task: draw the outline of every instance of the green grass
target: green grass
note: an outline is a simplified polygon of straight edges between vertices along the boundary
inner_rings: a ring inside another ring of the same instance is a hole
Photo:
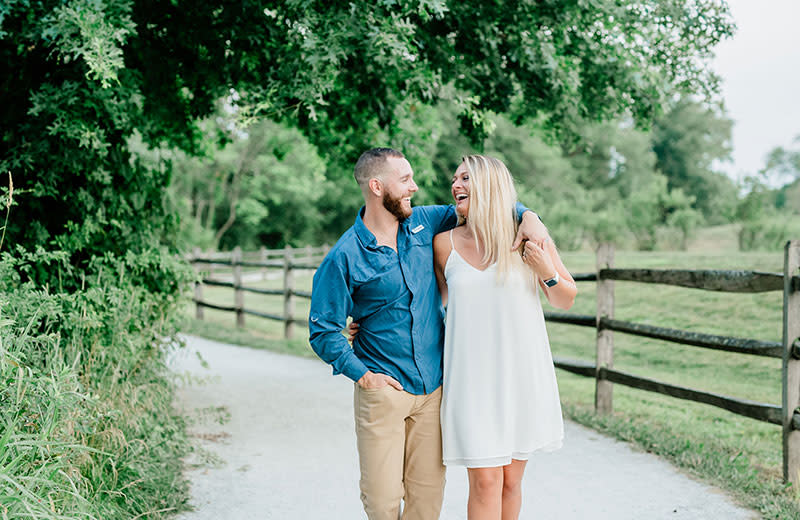
[[[599,417],[593,413],[594,380],[558,370],[559,386],[566,414],[573,419],[662,456],[688,472],[729,491],[744,504],[759,511],[766,518],[800,518],[800,493],[782,485],[781,427],[735,415],[721,409],[616,385],[614,389],[614,414]],[[776,292],[757,294],[733,294],[628,282],[615,282],[615,318],[692,331],[774,341],[782,340],[782,293]],[[674,384],[779,405],[781,401],[781,360],[702,349],[616,333],[614,367],[620,370]],[[782,273],[783,253],[732,253],[726,248],[710,248],[709,252],[616,252],[615,268],[751,269]],[[212,336],[201,331],[201,325],[193,324],[192,332],[227,341],[309,356],[307,342],[281,340],[282,324],[247,316],[248,341],[239,341],[231,330],[235,319],[233,313],[205,310]],[[554,356],[594,361],[595,354],[595,329],[560,324],[547,325]],[[580,283],[577,300],[570,312],[595,315],[595,283]],[[563,253],[565,263],[573,273],[595,271],[595,253]],[[245,306],[281,314],[282,298],[246,294]],[[206,298],[214,303],[232,304],[233,298],[230,288],[206,288]],[[309,275],[296,280],[296,288],[310,289]],[[307,312],[307,300],[298,299],[297,315]],[[281,287],[281,279],[256,284],[262,286]],[[302,338],[306,330],[297,326],[296,336]],[[724,237],[731,230],[723,229],[720,235]]]
[[[172,406],[176,381],[165,362],[169,351],[175,347],[170,335],[175,332],[177,307],[139,288],[101,285],[73,294],[49,294],[29,284],[0,292],[0,519],[67,520],[71,519],[104,520],[144,518],[153,519],[167,518],[187,509],[188,483],[182,473],[182,460],[188,450],[184,419]]]

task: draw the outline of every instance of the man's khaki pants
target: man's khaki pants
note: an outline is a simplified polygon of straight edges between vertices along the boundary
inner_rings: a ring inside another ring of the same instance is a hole
[[[445,479],[445,468],[442,463],[442,453],[440,419],[441,387],[428,395],[414,395],[388,386],[378,389],[363,389],[356,383],[354,397],[355,420],[361,475],[360,485],[362,501],[369,520],[397,520],[400,516],[400,503],[404,500],[402,520],[438,520],[442,504]]]

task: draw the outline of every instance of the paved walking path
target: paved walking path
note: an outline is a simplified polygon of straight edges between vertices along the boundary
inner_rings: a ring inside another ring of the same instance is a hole
[[[221,407],[231,418],[224,424],[205,421],[189,427],[199,444],[222,460],[216,467],[202,467],[187,470],[192,484],[190,500],[196,511],[181,515],[178,520],[243,520],[254,519],[307,520],[364,519],[358,492],[358,471],[352,411],[352,383],[342,376],[332,377],[329,368],[321,362],[187,337],[188,348],[179,352],[172,361],[174,370],[208,379],[205,383],[188,385],[179,392],[179,405],[192,417],[195,410]],[[739,520],[759,518],[754,512],[742,508],[718,490],[687,477],[662,460],[568,421],[564,448],[554,453],[535,455],[529,462],[524,481],[522,519],[658,520],[711,519]],[[467,482],[465,469],[449,469],[441,520],[466,519]],[[204,369],[197,353],[209,364]]]

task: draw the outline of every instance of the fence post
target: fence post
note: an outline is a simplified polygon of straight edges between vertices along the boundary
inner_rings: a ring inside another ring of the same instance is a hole
[[[292,247],[287,245],[284,251],[284,313],[285,325],[284,334],[286,339],[292,339],[294,328],[294,297],[293,293],[294,289],[294,284],[293,271],[291,266],[293,259]]]
[[[800,430],[793,429],[792,420],[795,412],[800,404],[800,287],[794,282],[800,274],[800,240],[793,240],[786,243],[785,248],[783,316],[783,368],[782,373],[783,447],[783,470],[784,480],[792,483],[795,488],[800,484]]]
[[[611,382],[600,377],[600,369],[604,367],[609,369],[613,368],[613,331],[601,328],[601,321],[602,317],[613,318],[614,312],[614,282],[603,278],[600,274],[600,270],[613,267],[614,257],[614,249],[612,244],[605,243],[598,246],[597,253],[597,307],[596,316],[597,320],[596,361],[596,380],[595,411],[601,413],[610,413],[613,408],[613,386]]]
[[[194,248],[193,257],[193,268],[199,279],[199,280],[195,282],[194,291],[194,297],[196,305],[196,319],[200,320],[204,320],[204,309],[200,303],[203,301],[203,294],[202,273],[198,267],[194,260],[201,257],[201,252],[200,248]]]
[[[259,250],[259,258],[261,263],[266,263],[267,259],[267,250],[265,246],[261,246]],[[262,266],[260,270],[261,274],[261,279],[266,281],[267,277],[267,267]]]
[[[324,243],[321,249],[321,256],[318,261],[314,262],[318,265],[322,262],[327,255],[331,248],[330,244]]]
[[[236,323],[237,327],[243,328],[245,324],[244,314],[243,310],[244,306],[244,292],[241,288],[242,284],[242,268],[241,264],[242,258],[242,250],[238,245],[233,251],[231,256],[232,264],[232,279],[234,287],[234,304],[236,315]]]

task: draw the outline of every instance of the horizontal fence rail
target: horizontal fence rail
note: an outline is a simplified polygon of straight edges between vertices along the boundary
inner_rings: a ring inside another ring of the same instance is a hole
[[[246,315],[252,316],[284,323],[284,335],[288,338],[292,338],[295,325],[308,326],[307,319],[294,317],[294,298],[311,299],[310,291],[295,290],[293,286],[294,270],[315,270],[324,256],[330,248],[326,246],[315,248],[286,248],[278,250],[262,250],[258,252],[243,253],[239,247],[228,253],[201,253],[198,249],[188,260],[197,267],[202,266],[208,270],[208,276],[203,276],[195,286],[195,295],[193,300],[196,305],[196,318],[202,320],[204,316],[203,309],[208,308],[235,313],[237,326],[244,327]],[[274,289],[244,285],[245,276],[253,273],[243,273],[241,268],[259,268],[258,274],[266,275],[267,270],[282,270],[283,289]],[[244,305],[244,292],[268,296],[281,296],[284,301],[284,310],[282,314],[267,312],[249,308]],[[235,302],[233,306],[215,304],[203,300],[203,286],[227,287],[233,289]],[[232,268],[231,281],[213,278],[213,268],[228,267]],[[259,260],[249,260],[257,254]]]
[[[701,289],[712,291],[751,293],[783,290],[783,275],[779,273],[769,273],[753,271],[693,270],[622,269],[621,269],[601,269],[599,273],[600,278],[612,280],[662,284]]]
[[[199,258],[190,260],[194,263],[222,266],[235,266],[252,267],[273,268],[278,267],[283,268],[285,264],[281,261],[266,262],[254,261],[213,260],[214,259]],[[296,263],[292,262],[289,266],[293,269],[302,269],[315,270],[318,266],[318,264],[305,263]]]
[[[780,406],[735,398],[714,393],[696,390],[655,380],[635,376],[631,374],[602,367],[598,370],[594,363],[584,361],[562,358],[554,356],[554,363],[556,367],[577,375],[588,377],[595,377],[598,372],[602,379],[634,388],[710,405],[725,409],[736,414],[775,424],[781,424],[782,409]],[[796,419],[800,424],[800,413],[795,412]]]
[[[578,375],[596,379],[595,406],[599,414],[612,411],[612,388],[616,384],[717,407],[742,416],[783,426],[784,479],[800,485],[800,414],[796,410],[800,408],[800,241],[792,241],[786,244],[784,273],[732,270],[621,269],[613,268],[613,248],[607,245],[598,248],[597,272],[573,274],[575,282],[597,282],[597,316],[560,312],[543,312],[547,322],[595,328],[597,332],[597,354],[595,362],[553,357],[556,368]],[[736,293],[784,292],[784,336],[782,342],[700,333],[614,319],[614,281],[669,285],[709,291]],[[195,283],[195,301],[198,319],[203,319],[202,309],[207,308],[236,313],[238,326],[244,326],[244,314],[284,322],[284,336],[291,339],[294,325],[308,326],[306,317],[294,317],[294,298],[310,299],[312,293],[295,289],[293,273],[298,270],[315,270],[330,247],[324,246],[319,248],[289,248],[246,253],[237,248],[231,253],[201,254],[198,250],[190,260],[198,269],[209,272]],[[613,332],[725,352],[783,359],[783,403],[779,405],[757,402],[686,387],[631,374],[613,368]],[[257,268],[263,273],[269,270],[282,272],[283,289],[269,289],[244,285],[242,268]],[[243,292],[283,297],[284,314],[262,312],[244,307]],[[232,288],[235,294],[235,306],[219,305],[202,300],[203,285]],[[233,271],[230,281],[213,277],[213,268],[228,267]]]
[[[570,324],[574,325],[592,327],[596,327],[597,323],[596,317],[592,315],[581,315],[570,313],[562,313],[545,311],[544,314],[545,320],[550,322]]]
[[[600,367],[598,371],[601,378],[612,382],[639,389],[683,399],[715,406],[743,416],[775,424],[781,424],[781,406],[756,402],[693,389],[635,376],[624,372]]]
[[[783,351],[783,345],[779,342],[764,341],[753,339],[732,337],[685,331],[677,329],[665,328],[644,324],[612,319],[603,317],[599,321],[599,328],[655,339],[718,350],[782,359]]]

